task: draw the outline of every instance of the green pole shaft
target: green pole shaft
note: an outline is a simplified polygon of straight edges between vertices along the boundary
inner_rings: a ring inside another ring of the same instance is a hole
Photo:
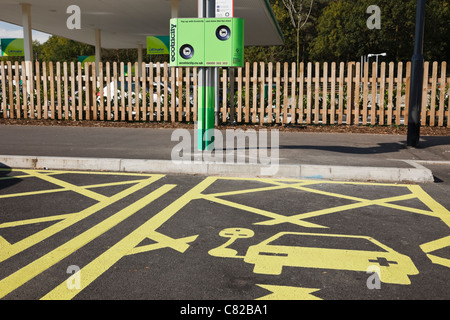
[[[198,150],[205,150],[213,147],[213,131],[215,122],[214,111],[215,113],[215,98],[214,91],[215,89],[213,75],[213,69],[209,67],[207,68],[200,68],[199,75],[198,100],[197,142]],[[215,0],[204,0],[199,2],[199,10],[198,8],[199,17],[215,17]]]

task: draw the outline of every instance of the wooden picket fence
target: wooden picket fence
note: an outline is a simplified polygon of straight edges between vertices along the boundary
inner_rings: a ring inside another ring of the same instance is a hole
[[[219,90],[218,95],[219,122],[229,122],[263,124],[316,124],[407,125],[411,69],[411,63],[395,62],[375,64],[355,62],[342,63],[302,63],[297,67],[295,63],[247,63],[241,68],[226,68],[218,69]],[[124,63],[99,63],[97,71],[95,63],[40,62],[30,63],[2,62],[0,73],[0,118],[23,119],[93,120],[110,121],[151,121],[194,122],[197,118],[197,107],[198,68],[171,68],[167,63],[142,64],[140,73],[138,64]],[[450,79],[447,75],[447,62],[425,62],[421,116],[421,125],[450,127],[449,107]]]

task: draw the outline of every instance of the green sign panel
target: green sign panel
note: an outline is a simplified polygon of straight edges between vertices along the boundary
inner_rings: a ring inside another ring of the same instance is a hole
[[[169,54],[169,46],[170,40],[169,36],[147,36],[147,54]]]
[[[1,39],[1,56],[24,56],[24,39],[22,38],[4,38],[6,39]]]
[[[242,67],[244,60],[244,19],[236,18],[182,18],[180,19],[170,19],[170,66],[177,66],[221,67]]]
[[[90,55],[92,56],[78,56],[78,62],[81,62],[83,64],[86,62],[95,62],[95,55]]]

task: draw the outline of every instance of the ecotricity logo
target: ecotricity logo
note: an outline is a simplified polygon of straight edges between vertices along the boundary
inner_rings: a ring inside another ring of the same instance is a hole
[[[171,62],[175,62],[176,49],[175,36],[176,28],[176,24],[171,24],[170,33],[170,50]]]

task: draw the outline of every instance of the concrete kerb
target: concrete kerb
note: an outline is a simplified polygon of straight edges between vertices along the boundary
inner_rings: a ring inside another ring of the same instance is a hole
[[[104,158],[60,157],[30,156],[18,156],[0,155],[0,166],[21,169],[79,170],[86,171],[137,172],[148,173],[183,174],[216,175],[250,177],[291,178],[325,179],[334,180],[387,182],[402,183],[428,183],[434,181],[432,171],[422,166],[410,168],[384,167],[332,166],[327,165],[289,164],[279,164],[276,169],[261,165],[247,164],[222,164],[202,162],[190,162],[162,160]]]

